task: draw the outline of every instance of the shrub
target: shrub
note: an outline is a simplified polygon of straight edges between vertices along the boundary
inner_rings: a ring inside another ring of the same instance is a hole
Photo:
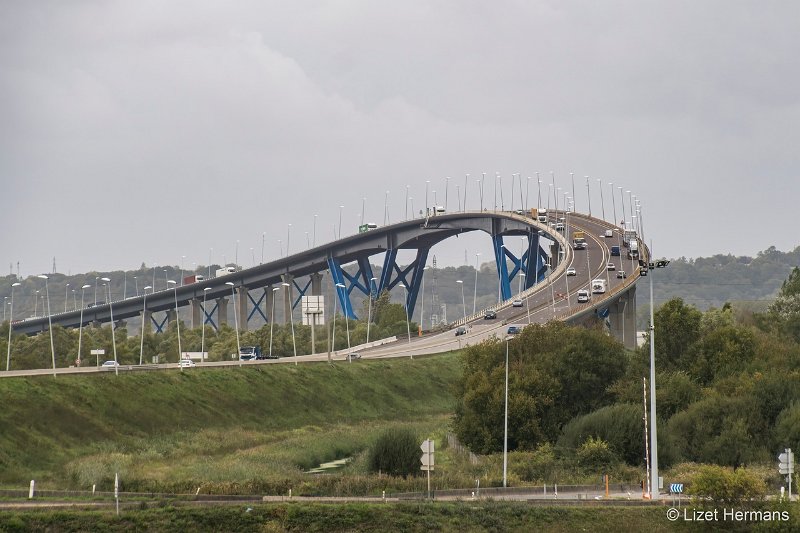
[[[415,474],[420,471],[420,460],[422,454],[420,446],[421,441],[415,433],[410,428],[389,428],[377,438],[370,451],[368,464],[371,471],[384,473],[389,475],[406,477]]]
[[[608,443],[599,438],[596,439],[590,436],[578,449],[576,453],[578,464],[584,467],[598,469],[606,468],[609,466],[618,462],[617,458],[611,450]]]
[[[763,499],[766,493],[766,484],[757,476],[743,467],[736,470],[716,465],[703,465],[696,472],[687,488],[687,494],[710,499],[716,503],[737,504],[748,501]]]

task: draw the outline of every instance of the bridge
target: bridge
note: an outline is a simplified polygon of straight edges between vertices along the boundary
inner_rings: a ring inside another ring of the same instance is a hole
[[[612,334],[628,347],[635,347],[635,285],[640,276],[639,261],[626,258],[621,239],[623,229],[605,221],[578,213],[548,210],[547,222],[541,222],[524,211],[484,211],[443,213],[388,225],[330,242],[271,262],[202,281],[78,310],[13,322],[14,331],[31,335],[46,331],[51,323],[71,328],[114,321],[116,327],[126,319],[139,316],[143,325],[161,331],[177,316],[177,308],[190,306],[191,328],[206,323],[216,328],[228,322],[229,297],[234,301],[238,327],[244,330],[257,315],[269,323],[278,292],[283,296],[284,316],[289,317],[299,305],[303,296],[321,295],[323,274],[328,271],[339,311],[351,319],[357,318],[352,303],[353,293],[376,296],[385,290],[403,289],[407,313],[413,316],[429,251],[437,243],[466,232],[484,231],[492,240],[499,281],[500,303],[492,307],[503,324],[516,321],[541,322],[554,319],[575,323],[600,319],[607,324]],[[577,290],[590,288],[592,279],[605,278],[607,287],[605,293],[593,294],[589,302],[577,303]],[[525,244],[519,258],[504,243],[504,237],[522,237]],[[574,250],[570,243],[577,231],[585,232],[587,245],[584,250]],[[378,277],[373,275],[370,257],[383,253],[382,269]],[[484,317],[483,310],[474,316],[463,317],[451,325],[473,324]],[[398,254],[409,250],[415,258],[406,264],[398,264]],[[623,255],[611,256],[612,246],[620,246]],[[514,307],[511,300],[524,300],[523,308]],[[647,248],[641,246],[642,259],[649,260]],[[521,290],[516,294],[512,289],[515,278]],[[607,267],[608,262],[615,263],[615,270],[610,272]],[[568,266],[574,268],[575,275],[567,275]],[[626,271],[626,277],[616,277],[619,270]]]

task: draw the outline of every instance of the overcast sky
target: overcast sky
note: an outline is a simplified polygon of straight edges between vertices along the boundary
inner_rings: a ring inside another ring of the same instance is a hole
[[[602,179],[606,217],[611,218],[610,182],[633,192],[642,203],[645,233],[657,256],[694,257],[718,253],[753,254],[772,245],[786,251],[798,245],[800,49],[800,2],[419,1],[229,2],[159,1],[4,2],[0,8],[0,225],[0,273],[19,261],[22,276],[51,271],[54,255],[59,273],[130,269],[140,265],[193,263],[258,262],[277,257],[288,238],[292,252],[312,241],[316,214],[316,244],[333,239],[341,209],[343,234],[355,233],[366,196],[366,220],[383,224],[386,194],[390,222],[405,218],[407,185],[416,211],[425,205],[425,180],[430,180],[429,203],[442,203],[449,175],[448,208],[454,210],[467,173],[467,207],[478,208],[477,178],[487,172],[484,205],[491,205],[495,172],[502,175],[507,208],[513,173],[531,177],[529,204],[535,205],[537,170],[544,181],[571,192],[570,171],[576,175],[576,210],[588,211],[585,175],[590,176],[593,215],[602,208],[597,178]],[[491,258],[489,236],[476,235],[434,250],[444,265]]]

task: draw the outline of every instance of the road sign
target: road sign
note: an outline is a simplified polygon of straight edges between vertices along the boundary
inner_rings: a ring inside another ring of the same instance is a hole
[[[779,460],[779,473],[783,475],[789,475],[794,473],[794,456],[792,450],[787,448],[783,453],[779,454],[778,458]]]
[[[89,351],[91,355],[105,355],[105,350],[103,349],[93,349]]]
[[[684,484],[680,483],[674,483],[670,484],[670,492],[673,493],[679,493],[677,494],[683,493],[684,489]]]
[[[423,471],[434,471],[434,441],[431,439],[426,439],[420,447],[423,453],[421,459],[422,464],[421,469]]]

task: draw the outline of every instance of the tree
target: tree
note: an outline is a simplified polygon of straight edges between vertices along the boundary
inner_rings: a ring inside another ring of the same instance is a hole
[[[662,369],[679,369],[683,367],[690,348],[700,337],[700,330],[702,313],[692,306],[685,305],[681,298],[673,298],[660,307],[655,314],[655,342],[656,358],[661,364]]]
[[[788,278],[783,283],[778,297],[773,304],[769,306],[767,315],[773,326],[778,332],[788,336],[796,342],[800,342],[800,268],[794,267]]]
[[[601,331],[552,322],[545,325],[531,325],[509,343],[509,449],[531,450],[545,442],[554,442],[560,433],[562,426],[577,415],[589,412],[610,403],[613,398],[608,386],[624,374],[627,363],[623,347]],[[462,360],[463,372],[456,386],[457,401],[454,426],[460,440],[479,453],[489,453],[503,448],[503,426],[496,421],[503,419],[505,404],[505,357],[506,343],[495,339],[465,349]]]

